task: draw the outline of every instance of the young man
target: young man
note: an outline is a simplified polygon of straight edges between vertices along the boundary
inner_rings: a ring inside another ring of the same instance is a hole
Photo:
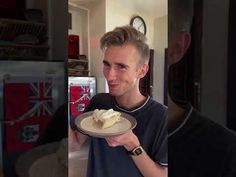
[[[87,173],[87,177],[137,177],[141,176],[150,177],[167,177],[167,108],[152,99],[141,94],[139,88],[139,80],[144,77],[148,70],[149,52],[149,46],[145,43],[146,37],[130,26],[116,27],[114,30],[105,34],[101,39],[101,48],[104,53],[103,65],[104,64],[103,72],[108,84],[109,90],[109,94],[99,94],[93,97],[87,109],[89,111],[96,109],[108,109],[112,108],[117,111],[127,113],[133,116],[137,121],[137,126],[131,131],[119,136],[105,138],[99,138],[91,137],[91,140]],[[86,137],[80,135],[76,137],[78,141],[83,142]],[[137,148],[141,153],[131,152]],[[73,138],[73,133],[70,132],[71,137]]]
[[[168,142],[169,152],[168,156],[169,158],[169,177],[222,177],[231,177],[236,176],[236,135],[231,131],[215,123],[209,119],[203,116],[188,103],[181,103],[177,101],[174,101],[170,98],[168,102],[169,136]],[[182,59],[188,49],[191,42],[190,30],[193,16],[193,0],[169,0],[168,3],[169,9],[168,13],[169,21],[169,30],[168,61],[170,65],[176,63]]]

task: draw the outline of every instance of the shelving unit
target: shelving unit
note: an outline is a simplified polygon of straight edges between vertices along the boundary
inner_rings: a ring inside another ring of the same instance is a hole
[[[46,24],[42,23],[26,21],[22,20],[8,19],[0,18],[0,39],[2,40],[9,41],[14,40],[14,38],[20,35],[25,34],[30,34],[36,36],[40,41],[44,40],[46,29]]]
[[[46,33],[46,25],[43,23],[31,22],[22,20],[8,19],[0,18],[0,60],[47,60],[49,46],[44,42],[47,40]]]
[[[73,59],[68,58],[68,66],[69,76],[89,76],[90,74],[90,65],[89,60],[90,62],[89,37],[89,30],[88,19],[89,13],[88,9],[85,8],[81,6],[81,7],[69,2],[69,13],[71,13],[71,29],[68,30],[68,34],[72,34],[80,36],[79,37],[79,49],[80,53],[79,58]]]
[[[88,60],[82,59],[68,59],[68,64],[69,76],[87,76],[89,75],[88,64]]]
[[[30,45],[8,44],[10,45],[2,44],[0,42],[0,59],[3,60],[41,60],[45,60],[47,56],[47,54],[49,47],[48,45]]]

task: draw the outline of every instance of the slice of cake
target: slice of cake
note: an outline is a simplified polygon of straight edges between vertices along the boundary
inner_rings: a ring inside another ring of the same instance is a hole
[[[115,123],[120,121],[121,119],[120,120],[121,113],[113,110],[113,109],[106,110],[102,109],[101,110],[95,109],[93,115],[92,115],[95,122],[99,124],[102,129],[103,129],[113,126]]]

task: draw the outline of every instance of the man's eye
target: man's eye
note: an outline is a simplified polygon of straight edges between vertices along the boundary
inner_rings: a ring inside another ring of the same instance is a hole
[[[125,65],[119,64],[117,65],[117,69],[125,69],[127,67]]]
[[[111,66],[107,63],[105,62],[103,63],[104,67],[109,67]]]

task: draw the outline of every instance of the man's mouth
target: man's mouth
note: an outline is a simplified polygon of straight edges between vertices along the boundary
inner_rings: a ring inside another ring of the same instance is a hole
[[[108,83],[108,86],[111,88],[117,87],[119,85],[115,83]]]

